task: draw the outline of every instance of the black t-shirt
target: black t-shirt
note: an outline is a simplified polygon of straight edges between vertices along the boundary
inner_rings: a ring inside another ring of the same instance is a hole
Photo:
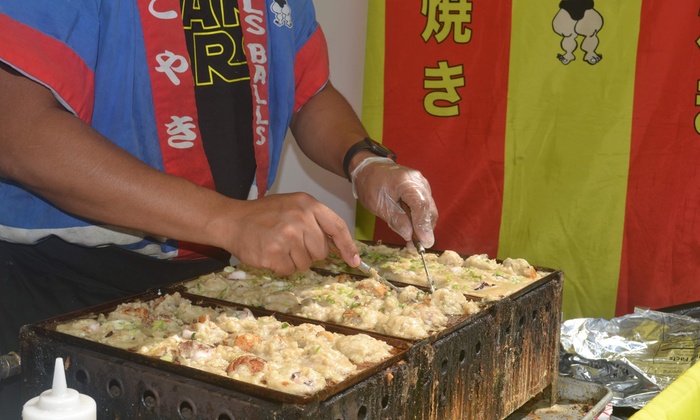
[[[252,127],[252,98],[249,72],[244,47],[237,0],[202,1],[194,0],[182,0],[183,27],[193,70],[199,126],[205,152],[209,162],[217,191],[230,197],[242,199],[247,198],[255,173],[255,162]]]

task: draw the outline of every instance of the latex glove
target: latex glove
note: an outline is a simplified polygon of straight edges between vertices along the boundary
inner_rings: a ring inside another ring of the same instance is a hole
[[[371,157],[362,161],[351,173],[351,179],[354,195],[366,209],[383,219],[388,225],[393,230],[410,244],[414,230],[421,244],[427,248],[432,247],[434,243],[434,234],[433,230],[438,218],[438,214],[428,181],[419,171],[400,165],[388,158],[376,157]],[[408,205],[412,213],[410,219],[401,207],[400,200]]]

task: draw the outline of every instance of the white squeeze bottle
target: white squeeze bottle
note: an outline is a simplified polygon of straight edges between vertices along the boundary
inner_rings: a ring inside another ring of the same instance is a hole
[[[24,405],[22,413],[22,420],[96,420],[97,416],[96,411],[96,403],[91,397],[77,392],[76,390],[68,388],[66,381],[62,358],[56,358],[52,389],[42,392],[40,396],[35,397],[30,400]]]

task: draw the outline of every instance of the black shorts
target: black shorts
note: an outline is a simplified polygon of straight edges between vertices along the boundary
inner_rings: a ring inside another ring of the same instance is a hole
[[[50,237],[35,245],[16,244],[0,241],[0,355],[19,350],[19,329],[23,325],[128,296],[165,285],[222,269],[229,263],[229,256],[223,252],[220,258],[191,261],[165,261],[130,252],[117,247],[89,248],[68,243],[56,237]],[[17,401],[17,397],[9,398],[18,391],[14,388],[20,384],[16,377],[0,382],[0,414],[0,418],[18,419],[23,402]]]

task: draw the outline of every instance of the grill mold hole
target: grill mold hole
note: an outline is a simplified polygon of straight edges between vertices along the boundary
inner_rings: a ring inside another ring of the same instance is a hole
[[[83,369],[78,369],[75,374],[75,379],[78,383],[82,385],[86,385],[90,383],[90,379],[89,375],[87,371]]]
[[[144,407],[150,410],[152,410],[157,406],[158,402],[158,397],[156,393],[154,391],[150,390],[145,390],[142,396],[142,403]]]
[[[123,387],[121,382],[117,379],[113,379],[109,381],[108,386],[108,392],[111,397],[116,398],[120,398],[122,395],[122,389]]]
[[[384,395],[381,401],[381,404],[382,408],[386,410],[388,408],[390,400],[389,397],[389,395]]]
[[[366,407],[367,406],[362,405],[358,411],[357,416],[358,419],[364,419],[362,420],[368,419],[368,411]]]
[[[447,374],[449,362],[447,359],[443,359],[442,363],[441,364],[441,371],[440,371],[443,376]]]
[[[234,419],[233,415],[228,412],[224,411],[226,412],[220,412],[216,418],[216,420],[234,420]]]
[[[195,418],[195,410],[194,406],[192,402],[187,400],[183,400],[180,404],[178,408],[178,413],[181,419],[188,420]]]
[[[478,340],[475,346],[475,354],[480,354],[481,348],[481,344]]]
[[[461,350],[459,354],[459,362],[460,364],[464,364],[466,360],[466,352],[465,350]]]

